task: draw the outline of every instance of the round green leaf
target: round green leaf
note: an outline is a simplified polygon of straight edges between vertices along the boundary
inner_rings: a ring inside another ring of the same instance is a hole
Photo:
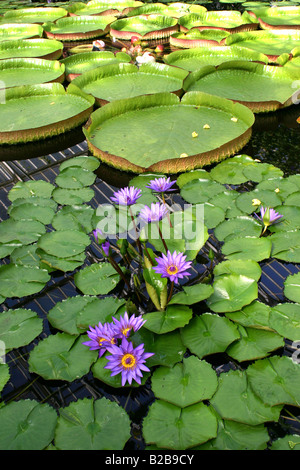
[[[271,309],[269,306],[261,302],[255,300],[251,304],[244,307],[241,311],[226,313],[225,316],[232,321],[236,322],[245,327],[249,327],[270,330],[271,328],[269,324],[269,317]]]
[[[19,243],[23,245],[27,245],[36,241],[45,233],[45,226],[40,222],[36,220],[14,220],[13,217],[5,220],[0,223],[0,243],[11,243],[9,242]]]
[[[94,182],[96,178],[96,176],[92,171],[82,168],[78,166],[70,166],[62,170],[60,168],[60,172],[55,180],[56,184],[61,188],[70,189],[80,189],[87,186],[91,186]]]
[[[10,375],[9,367],[7,363],[1,363],[0,361],[0,392],[2,391],[8,381],[9,381]]]
[[[225,318],[215,314],[203,313],[202,315],[194,317],[181,331],[182,340],[184,345],[193,353],[201,359],[205,356],[216,353],[224,352],[232,342],[240,338],[240,336],[236,325]]]
[[[282,200],[283,201],[285,201],[288,196],[293,193],[297,192],[299,188],[296,184],[291,182],[288,178],[278,177],[280,178],[277,178],[267,179],[263,181],[256,186],[256,189],[260,190],[269,189],[267,190],[275,191]]]
[[[258,359],[268,356],[273,351],[284,346],[284,340],[282,336],[274,332],[261,329],[251,328],[248,327],[244,328],[241,324],[238,328],[241,334],[241,339],[228,347],[226,353],[231,357],[240,362]]]
[[[86,303],[83,308],[78,311],[76,317],[76,323],[77,327],[80,331],[87,330],[90,326],[94,326],[100,322],[104,323],[112,320],[112,316],[114,316],[121,308],[126,306],[124,299],[109,296],[100,299],[95,297],[91,297],[91,302]]]
[[[59,168],[60,172],[71,166],[72,167],[78,166],[79,167],[87,170],[94,171],[100,166],[100,161],[96,157],[90,156],[81,155],[62,161]]]
[[[242,161],[237,161],[230,159],[220,163],[214,168],[210,171],[211,177],[216,181],[223,184],[230,184],[237,185],[244,183],[248,181],[248,178],[244,175],[243,171],[247,165],[251,164],[253,161],[249,156],[249,161],[244,162]]]
[[[0,314],[0,341],[4,342],[6,350],[20,347],[28,344],[43,331],[43,320],[37,316],[37,314],[31,310],[19,308],[14,310],[8,310]]]
[[[57,426],[55,434],[55,445],[58,450],[122,450],[125,444],[130,437],[130,421],[126,412],[115,402],[104,397],[97,400],[85,398],[77,401],[64,408],[60,409],[60,415],[57,421]]]
[[[272,234],[269,238],[272,244],[271,256],[278,259],[289,262],[296,263],[300,263],[300,235],[299,231],[285,231],[274,234]]]
[[[8,264],[0,267],[0,295],[1,295],[7,298],[28,296],[36,293],[42,290],[46,284],[51,279],[47,271],[36,267]]]
[[[156,397],[183,408],[204,400],[210,399],[216,390],[218,385],[217,375],[210,364],[194,356],[190,356],[171,368],[165,367],[159,367],[154,372],[151,380],[153,393]]]
[[[48,206],[42,206],[38,204],[33,204],[28,202],[17,206],[12,208],[10,212],[10,216],[15,220],[36,220],[46,225],[51,223],[53,218],[55,214],[54,210]]]
[[[52,196],[55,201],[59,204],[64,205],[76,205],[88,202],[94,197],[94,193],[93,189],[86,187],[78,189],[67,189],[58,187],[54,189]]]
[[[300,228],[300,207],[284,205],[275,208],[276,211],[284,217],[269,227],[270,232],[288,231],[297,230]]]
[[[52,440],[54,436],[55,427],[57,422],[57,415],[55,410],[47,404],[41,404],[33,400],[26,399],[12,402],[4,406],[0,410],[0,450],[44,450]]]
[[[296,363],[290,358],[286,356],[274,356],[269,358],[258,360],[247,368],[247,374],[249,382],[255,394],[264,402],[272,406],[283,404],[288,404],[296,406],[299,406],[300,402],[300,365]]]
[[[231,240],[234,238],[239,238],[244,236],[259,237],[262,231],[262,225],[257,221],[253,218],[248,216],[238,216],[238,217],[226,220],[218,225],[214,231],[216,237],[221,241],[226,241]]]
[[[46,269],[50,272],[50,271],[59,270],[64,272],[73,271],[84,263],[86,257],[85,252],[80,253],[74,256],[71,256],[67,258],[60,258],[47,253],[37,247],[36,253],[40,259],[40,266]]]
[[[188,323],[192,317],[193,312],[189,307],[182,305],[175,305],[168,307],[165,311],[157,312],[152,312],[144,314],[143,317],[146,321],[144,326],[145,328],[158,334],[163,334],[174,330],[182,327]]]
[[[288,276],[284,282],[284,294],[286,298],[294,302],[296,302],[300,303],[300,272],[297,273],[289,276]]]
[[[190,203],[194,204],[199,203],[204,203],[206,202],[218,194],[224,191],[224,186],[221,184],[215,181],[207,179],[198,178],[190,181],[184,185],[181,189],[180,193],[183,199]]]
[[[262,181],[274,178],[283,177],[283,171],[279,168],[278,168],[271,164],[258,162],[253,162],[253,164],[247,166],[244,170],[244,174],[248,181],[252,181],[258,183]]]
[[[223,312],[236,311],[249,304],[258,297],[258,288],[257,283],[255,280],[239,274],[230,274],[216,279],[214,283],[214,292],[207,300],[207,304],[212,311],[217,312]]]
[[[249,237],[245,236],[247,237],[235,238],[224,242],[222,249],[222,253],[230,260],[252,260],[258,262],[269,258],[271,253],[272,246],[272,242],[270,237],[259,238],[255,237]]]
[[[284,337],[289,339],[293,341],[298,341],[300,338],[300,304],[294,303],[287,303],[283,304],[278,304],[271,308],[270,315],[270,319],[269,323],[272,328]]]
[[[74,277],[74,281],[76,286],[83,294],[90,295],[104,295],[108,293],[114,289],[117,285],[120,280],[120,276],[115,270],[110,263],[106,262],[99,263],[95,263],[82,269],[76,273]]]
[[[81,205],[65,206],[63,207],[57,212],[52,221],[52,225],[55,230],[70,230],[83,231],[88,234],[93,230],[92,218],[95,214],[95,210],[91,206],[82,204]]]
[[[50,198],[55,187],[51,183],[41,180],[33,181],[29,180],[24,182],[20,181],[9,191],[8,195],[8,199],[12,202],[20,198],[24,199],[25,198],[33,197]]]
[[[58,231],[48,232],[40,238],[38,243],[38,247],[48,254],[56,257],[63,258],[68,258],[82,253],[85,249],[90,243],[89,237],[84,233],[80,231],[72,230],[74,231],[64,230]]]
[[[211,398],[210,403],[215,409],[218,414],[224,419],[231,420],[254,426],[270,421],[278,421],[282,406],[276,406],[272,407],[262,402],[253,392],[248,383],[246,373],[240,370],[230,370],[229,372],[220,374],[219,379],[219,385],[215,395]]]
[[[271,190],[265,189],[257,189],[257,188],[253,190],[241,193],[235,200],[236,206],[242,211],[249,214],[257,210],[258,206],[253,204],[253,200],[256,199],[260,201],[262,206],[269,207],[273,208],[281,204],[281,199],[278,194]]]
[[[10,255],[10,259],[11,263],[20,265],[24,266],[28,266],[39,267],[40,265],[40,259],[38,255],[36,253],[37,248],[37,244],[35,243],[36,244],[22,246],[14,249]]]
[[[188,449],[207,441],[217,435],[217,419],[211,408],[202,403],[198,403],[182,409],[174,405],[161,400],[157,400],[150,406],[148,414],[143,422],[143,435],[147,444],[155,444],[160,448],[164,448],[176,450]]]
[[[227,260],[223,261],[215,266],[213,271],[214,275],[214,278],[225,275],[234,274],[243,275],[249,278],[255,279],[257,282],[261,276],[261,270],[260,266],[257,262],[250,259],[246,260],[233,259],[231,260]]]
[[[208,202],[204,202],[204,222],[206,226],[208,229],[212,229],[219,225],[225,218],[225,211],[220,207],[216,205],[212,204]]]
[[[291,435],[289,434],[281,438],[279,438],[272,442],[271,446],[268,448],[271,450],[299,450],[300,448],[300,436],[298,435]]]
[[[168,305],[176,304],[191,305],[199,302],[209,297],[213,292],[213,286],[206,284],[198,284],[191,286],[183,286],[183,290],[173,295]]]
[[[47,380],[63,380],[71,382],[79,378],[88,373],[92,364],[97,358],[97,351],[92,351],[81,343],[89,339],[87,335],[81,335],[77,337],[66,333],[56,333],[39,342],[37,346],[31,351],[28,362],[30,371],[35,373],[41,376]]]

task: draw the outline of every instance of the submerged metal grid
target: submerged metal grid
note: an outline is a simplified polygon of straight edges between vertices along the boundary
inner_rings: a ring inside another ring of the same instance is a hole
[[[34,399],[40,402],[46,402],[56,409],[67,406],[71,402],[86,397],[100,398],[104,396],[116,402],[126,410],[132,421],[132,437],[127,443],[125,449],[139,450],[144,448],[141,430],[141,420],[154,397],[149,384],[135,389],[128,389],[116,390],[93,378],[91,373],[71,383],[59,381],[48,381],[29,372],[27,360],[30,352],[38,342],[52,332],[47,320],[47,313],[56,303],[68,298],[79,294],[73,281],[73,274],[57,272],[52,274],[51,280],[41,292],[23,299],[9,299],[1,305],[3,310],[22,307],[35,311],[44,321],[44,331],[28,346],[13,350],[6,355],[6,361],[9,365],[11,377],[2,392],[2,397],[5,402],[27,398]],[[55,179],[59,172],[59,166],[62,161],[76,156],[88,154],[87,143],[84,141],[79,144],[62,151],[35,158],[23,160],[4,161],[0,162],[0,221],[7,218],[7,209],[10,204],[7,196],[9,191],[17,181],[36,180],[42,179],[51,183],[55,183]],[[300,271],[299,265],[281,262],[272,258],[262,266],[262,275],[259,284],[259,299],[272,306],[285,300],[283,293],[283,283],[287,276]],[[111,202],[110,197],[117,188],[101,179],[101,170],[92,187],[94,191],[94,198],[88,203],[95,209],[99,204]],[[208,263],[208,253],[211,248],[214,252],[218,262],[220,258],[219,243],[212,234],[200,253]],[[299,433],[298,421],[288,414],[283,417],[284,424],[294,431]],[[87,252],[87,261],[92,262],[97,260],[97,246],[93,241]],[[192,280],[205,274],[206,266],[200,264],[193,268]],[[287,341],[284,354],[291,356],[295,348],[292,342]],[[236,365],[231,363],[216,366],[216,372],[220,373]],[[181,205],[182,201],[178,195],[173,195],[170,203]]]

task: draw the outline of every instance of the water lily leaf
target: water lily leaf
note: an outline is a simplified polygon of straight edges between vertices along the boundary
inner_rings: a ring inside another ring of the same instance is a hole
[[[176,293],[171,299],[168,305],[176,304],[191,305],[199,302],[211,296],[213,292],[213,288],[211,285],[203,284],[198,284],[191,286],[183,286],[183,291]]]
[[[82,168],[78,166],[70,166],[62,170],[60,167],[60,171],[55,180],[56,184],[61,188],[70,189],[80,189],[93,184],[96,178],[96,174],[87,169]]]
[[[230,190],[224,190],[224,192],[218,194],[212,198],[209,202],[221,208],[223,208],[226,213],[231,209],[235,209],[235,200],[239,194],[240,193],[232,189]],[[241,213],[240,209],[239,212]]]
[[[219,224],[216,228],[214,232],[216,237],[221,241],[226,241],[230,240],[234,238],[239,238],[244,236],[259,237],[262,231],[262,227],[260,223],[253,218],[249,216],[237,216],[239,217],[229,219]]]
[[[223,312],[236,311],[249,304],[258,297],[258,288],[257,283],[255,280],[239,274],[230,274],[216,279],[214,283],[214,292],[207,300],[207,304],[212,311],[217,312]]]
[[[228,347],[226,353],[231,357],[240,362],[258,359],[268,356],[271,352],[284,346],[284,340],[282,336],[274,332],[261,329],[251,328],[248,327],[244,328],[241,324],[238,328],[241,334],[241,339]]]
[[[77,326],[77,317],[87,304],[91,303],[94,300],[98,298],[95,296],[77,295],[79,296],[70,297],[61,301],[56,303],[54,307],[50,309],[48,313],[47,318],[49,322],[53,327],[57,329],[65,332],[71,335],[77,335],[81,332]]]
[[[87,170],[94,171],[100,166],[100,161],[96,157],[90,156],[80,155],[75,157],[65,160],[61,162],[59,168],[60,172],[71,166],[72,167],[78,166],[79,167]]]
[[[8,256],[17,248],[23,247],[22,246],[22,244],[20,242],[16,241],[14,242],[4,243],[0,243],[0,258],[3,258]]]
[[[90,188],[85,187],[78,189],[68,189],[58,187],[54,189],[52,196],[55,201],[59,204],[64,205],[75,205],[84,203],[90,201],[94,196],[94,190]]]
[[[289,231],[296,230],[300,228],[300,207],[284,205],[273,208],[280,214],[284,217],[276,223],[270,226],[269,229],[270,232]]]
[[[183,199],[188,202],[194,204],[198,204],[207,202],[215,196],[220,193],[224,191],[224,186],[221,184],[213,180],[207,179],[197,178],[199,179],[194,179],[185,184],[181,189],[180,193]]]
[[[7,363],[1,363],[0,361],[0,392],[1,392],[10,378],[10,374],[9,367]]]
[[[298,341],[300,337],[300,304],[296,303],[287,303],[283,304],[278,304],[271,308],[270,315],[270,326],[282,336],[289,339],[293,341]]]
[[[44,206],[37,204],[33,204],[28,202],[17,206],[12,208],[10,212],[10,217],[15,220],[25,221],[28,220],[36,220],[46,225],[51,223],[53,218],[55,214],[54,210],[48,206]]]
[[[164,448],[176,450],[187,449],[200,444],[216,436],[217,432],[217,419],[211,408],[202,403],[198,403],[182,409],[179,407],[161,400],[157,400],[149,407],[149,411],[143,422],[143,435],[147,444],[155,444],[160,448]]]
[[[225,212],[222,208],[216,205],[207,202],[205,203],[204,204],[204,222],[205,226],[209,229],[213,229],[217,226],[222,222],[224,221],[226,213]]]
[[[167,307],[165,311],[161,312],[152,312],[144,314],[143,317],[146,321],[145,328],[155,333],[160,334],[166,333],[182,327],[186,325],[190,320],[192,316],[193,312],[189,307],[182,305],[172,305],[174,306]]]
[[[300,303],[300,272],[297,273],[292,275],[288,276],[284,282],[284,293],[285,297],[294,302],[296,302]]]
[[[72,403],[68,406],[59,410],[60,415],[57,421],[57,427],[55,433],[55,446],[60,450],[122,450],[125,444],[130,437],[130,421],[126,412],[116,402],[115,403],[104,397],[96,400],[85,398]]]
[[[15,220],[10,218],[5,220],[0,223],[0,243],[8,244],[13,242],[18,244],[27,245],[37,241],[46,230],[44,225],[40,222],[35,220]]]
[[[249,278],[255,279],[257,282],[261,276],[261,267],[257,262],[250,259],[246,260],[233,259],[231,260],[227,260],[223,261],[215,266],[213,272],[215,278],[221,276],[230,274],[234,274],[243,275]]]
[[[258,162],[253,162],[253,164],[246,166],[244,170],[244,174],[248,181],[252,181],[258,183],[262,181],[267,180],[274,178],[283,177],[283,171],[279,168],[271,164]]]
[[[290,357],[284,356],[274,356],[269,358],[258,360],[247,368],[247,375],[251,386],[255,394],[259,397],[266,403],[272,406],[283,404],[288,404],[300,407],[300,369],[299,364],[295,363]]]
[[[247,381],[247,377],[245,372],[240,370],[230,370],[229,372],[220,374],[219,379],[219,386],[214,396],[210,399],[210,403],[221,417],[226,420],[231,420],[254,426],[270,421],[278,421],[282,406],[276,406],[272,407],[267,405],[253,393]]]
[[[282,201],[286,201],[286,198],[293,193],[297,192],[299,190],[298,186],[294,183],[293,183],[287,178],[281,177],[277,177],[279,178],[275,178],[267,179],[263,181],[256,186],[256,189],[261,190],[265,190],[265,189],[273,191],[275,191]]]
[[[20,347],[28,344],[43,331],[43,320],[38,317],[36,313],[29,309],[18,308],[14,310],[11,309],[1,313],[0,318],[0,341],[4,342],[7,352],[11,349]]]
[[[26,266],[40,267],[40,259],[38,255],[36,253],[37,245],[35,242],[34,244],[18,247],[13,250],[10,256],[10,259],[11,263]]]
[[[240,338],[240,336],[236,325],[227,319],[215,314],[206,313],[195,317],[181,331],[182,341],[187,348],[201,359],[205,356],[216,353],[224,352],[232,342]]]
[[[243,162],[230,159],[220,163],[210,171],[211,177],[216,181],[222,184],[227,184],[238,185],[247,182],[248,178],[244,174],[244,170],[246,166],[253,163],[253,161],[249,156],[249,161]]]
[[[291,435],[289,434],[281,438],[279,438],[272,442],[272,443],[269,448],[271,450],[299,450],[300,444],[300,436],[293,434]]]
[[[73,231],[66,230],[57,231],[49,232],[45,234],[39,239],[38,243],[38,247],[46,253],[53,256],[60,258],[67,258],[75,256],[82,253],[85,249],[90,243],[90,238],[84,233],[80,231],[73,230]]]
[[[105,237],[113,236],[117,234],[126,234],[126,239],[129,234],[136,238],[136,233],[127,206],[119,206],[117,207],[111,204],[102,204],[97,207],[95,214],[92,217],[92,224],[94,228],[99,228]]]
[[[165,334],[159,335],[152,332],[143,327],[130,336],[135,346],[143,343],[145,351],[154,353],[154,355],[147,359],[147,366],[150,368],[157,365],[171,367],[176,363],[181,361],[186,350],[185,346],[184,346],[179,331],[173,331]]]
[[[87,335],[82,335],[76,336],[65,333],[56,333],[58,334],[48,336],[47,338],[39,342],[37,346],[31,351],[28,362],[30,371],[35,373],[47,380],[63,380],[71,382],[79,378],[88,373],[92,364],[97,358],[97,351],[92,351],[81,343],[89,339]]]
[[[267,443],[270,438],[267,429],[264,424],[253,426],[248,425],[229,420],[218,420],[218,433],[217,438],[212,440],[196,449],[201,450],[263,450],[267,448]]]
[[[0,295],[1,295],[7,298],[20,297],[31,295],[41,291],[50,279],[50,277],[47,271],[36,267],[17,265],[11,264],[0,266]]]
[[[253,204],[253,200],[258,199],[261,203],[261,205],[265,207],[269,207],[273,208],[280,205],[282,201],[279,195],[272,190],[264,189],[257,189],[257,188],[253,190],[241,193],[235,200],[236,205],[239,209],[245,213],[249,214],[257,210],[258,206]]]
[[[95,297],[89,302],[79,311],[76,316],[76,323],[77,327],[80,331],[87,330],[90,326],[94,326],[100,322],[103,323],[112,321],[112,316],[116,316],[117,313],[121,312],[122,308],[126,306],[126,301],[123,299],[111,296],[99,299]]]
[[[50,198],[50,195],[48,199],[45,194],[45,197],[41,196],[31,196],[14,199],[11,205],[9,206],[8,207],[7,211],[10,216],[11,211],[17,207],[18,207],[24,204],[30,204],[37,205],[43,207],[48,207],[52,209],[54,211],[56,211],[57,207],[57,203]]]
[[[83,294],[90,295],[104,295],[108,293],[114,289],[117,285],[120,280],[120,276],[115,270],[110,263],[106,262],[99,263],[95,263],[82,269],[76,273],[74,277],[74,281],[76,286]]]
[[[66,258],[60,258],[47,253],[41,249],[37,248],[36,253],[40,259],[40,266],[46,269],[50,272],[52,271],[59,270],[64,272],[73,271],[84,263],[86,257],[85,252],[77,254],[77,255]]]
[[[36,197],[49,199],[51,197],[52,193],[55,188],[55,186],[48,182],[41,180],[34,181],[30,180],[24,182],[20,181],[12,187],[8,194],[8,199],[12,202],[20,198],[24,199],[25,198]]]
[[[284,201],[286,205],[292,206],[296,206],[299,207],[300,205],[300,192],[298,188],[298,191],[293,193],[286,197],[285,201]]]
[[[285,231],[274,234],[272,234],[269,238],[272,244],[271,256],[278,259],[289,262],[296,263],[300,263],[300,235],[299,231]]]
[[[55,410],[47,404],[41,404],[34,400],[25,400],[13,401],[0,409],[0,450],[44,450],[52,440],[54,436],[55,429],[57,422],[57,414]]]
[[[205,361],[201,360],[194,356],[190,356],[171,368],[165,367],[159,367],[154,372],[151,380],[152,386],[152,390],[156,397],[183,408],[204,400],[210,399],[216,391],[218,384],[217,376],[211,365]]]
[[[269,258],[271,253],[272,246],[272,242],[270,237],[261,238],[253,237],[247,237],[235,238],[224,242],[222,249],[222,253],[230,260],[252,260],[258,262]]]
[[[91,206],[82,204],[80,205],[76,205],[64,206],[57,212],[52,221],[52,225],[55,230],[72,230],[83,231],[88,234],[92,232],[93,228],[92,219],[95,213],[95,211]]]
[[[191,181],[195,179],[211,179],[211,176],[209,172],[201,168],[199,169],[191,170],[191,171],[184,173],[180,174],[177,178],[176,182],[177,186],[181,189],[184,185]]]
[[[108,361],[106,357],[109,353],[107,353],[96,361],[92,367],[93,378],[94,377],[113,388],[133,387],[136,388],[144,385],[150,375],[150,372],[143,372],[143,376],[141,379],[141,384],[138,384],[134,379],[130,386],[126,381],[126,384],[122,386],[122,378],[120,373],[114,376],[111,376],[111,371],[103,367],[107,365]],[[148,362],[147,360],[146,366],[148,366]]]
[[[225,313],[225,316],[232,321],[236,322],[245,327],[258,328],[268,330],[272,330],[269,324],[269,317],[271,309],[269,306],[261,302],[255,300],[251,304],[246,306],[240,311],[235,312]]]

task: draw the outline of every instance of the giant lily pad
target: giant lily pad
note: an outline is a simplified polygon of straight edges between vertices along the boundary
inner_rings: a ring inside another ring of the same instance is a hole
[[[274,30],[279,29],[300,29],[300,21],[299,17],[300,13],[300,6],[286,6],[284,7],[263,7],[253,10],[250,14],[254,19],[258,21],[262,29]]]
[[[55,60],[60,58],[62,54],[63,48],[63,44],[59,41],[42,38],[36,39],[10,40],[0,42],[0,59],[21,58],[38,58],[51,60]]]
[[[41,25],[31,24],[24,24],[26,23],[18,24],[9,23],[7,24],[0,24],[0,41],[17,40],[29,38],[37,38],[43,36],[43,29]]]
[[[11,58],[11,59],[0,60],[0,71],[2,83],[1,84],[1,88],[7,88],[25,85],[32,85],[53,82],[63,83],[65,76],[64,72],[66,67],[58,61],[35,58]]]
[[[189,71],[194,71],[205,65],[217,66],[224,62],[235,60],[258,61],[261,62],[268,63],[268,58],[263,54],[243,48],[223,46],[217,46],[215,47],[205,47],[175,51],[165,56],[164,59],[165,63],[182,68]]]
[[[68,15],[67,10],[61,7],[49,8],[38,7],[36,8],[27,8],[8,11],[4,14],[4,20],[8,23],[27,23],[42,24],[48,21],[55,21],[59,19]]]
[[[116,1],[106,0],[92,0],[86,3],[81,2],[71,3],[66,7],[71,17],[72,16],[90,16],[95,15],[100,16],[105,15],[124,16],[128,13],[133,9],[138,7],[142,5],[142,2],[137,1],[133,0],[120,0]]]
[[[176,2],[171,4],[165,4],[157,2],[158,3],[147,4],[137,7],[133,9],[127,13],[127,17],[143,15],[147,15],[158,14],[170,16],[175,18],[179,18],[187,14],[192,13],[201,13],[207,11],[207,10],[204,6],[200,5]]]
[[[167,92],[175,92],[179,93],[182,89],[184,79],[187,75],[187,72],[178,68],[174,68],[168,65],[156,63],[154,64],[144,64],[139,67],[132,64],[124,63],[112,64],[97,68],[85,73],[79,77],[74,79],[73,83],[86,93],[95,97],[97,103],[102,105],[115,100],[149,94]]]
[[[235,45],[241,47],[245,47],[267,55],[270,63],[276,63],[279,56],[284,53],[291,53],[292,50],[299,45],[300,32],[288,30],[273,30],[269,31],[259,30],[257,31],[235,33],[227,37],[224,41],[224,45],[230,46]]]
[[[110,23],[114,22],[115,18],[114,16],[87,16],[83,17],[68,17],[59,19],[54,23],[50,22],[42,24],[46,37],[52,39],[54,38],[61,41],[72,41],[85,40],[100,37],[106,34],[109,30]]]
[[[67,80],[71,81],[78,76],[95,68],[99,67],[103,65],[112,64],[122,62],[131,62],[131,57],[124,52],[118,52],[115,54],[110,51],[90,51],[90,52],[74,54],[61,60],[61,62],[65,67],[65,72]]]
[[[57,83],[50,84],[42,84],[23,87],[15,87],[6,90],[5,97],[5,103],[1,103],[0,114],[0,143],[4,144],[26,142],[32,141],[63,133],[77,126],[86,121],[93,107],[94,102],[94,98],[85,94],[76,87],[68,88],[67,93],[61,84]],[[22,99],[22,113],[20,113],[20,99]]]
[[[112,23],[110,29],[110,35],[114,38],[126,40],[130,40],[132,36],[136,36],[141,39],[146,40],[165,38],[169,37],[171,33],[178,30],[177,19],[162,15],[143,15],[135,17],[119,19]]]
[[[221,41],[223,41],[230,33],[227,31],[215,29],[207,29],[199,31],[198,29],[192,29],[185,32],[176,32],[171,35],[169,41],[171,46],[182,48],[190,48],[207,47],[211,47],[220,46]]]
[[[217,67],[211,66],[202,67],[189,75],[183,84],[186,91],[201,91],[207,93],[213,93],[219,96],[237,101],[249,107],[252,111],[256,113],[276,110],[293,104],[293,98],[295,91],[293,84],[299,75],[281,67],[260,64],[244,61],[229,61],[221,64]]]
[[[231,33],[241,31],[249,31],[257,29],[258,23],[254,23],[249,16],[244,15],[239,12],[240,11],[229,10],[225,11],[213,11],[197,14],[192,13],[179,18],[178,22],[181,31],[186,31],[193,28],[196,28],[200,30],[207,29],[220,29]]]
[[[202,93],[186,93],[181,100],[173,93],[158,93],[153,95],[143,96],[119,100],[108,104],[93,113],[84,129],[88,144],[93,154],[110,165],[138,173],[149,171],[168,173],[175,173],[201,167],[213,161],[219,160],[235,152],[247,143],[251,135],[251,128],[254,121],[254,115],[247,107],[215,96]],[[114,138],[121,133],[122,139]],[[238,120],[232,122],[232,117]],[[158,124],[153,128],[153,122]]]

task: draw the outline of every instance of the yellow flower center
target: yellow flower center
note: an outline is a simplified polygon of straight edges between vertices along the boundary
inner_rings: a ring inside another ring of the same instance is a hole
[[[134,356],[132,354],[128,353],[127,352],[122,358],[121,362],[123,367],[126,368],[133,368],[136,362],[136,360]]]
[[[128,328],[124,328],[122,331],[122,334],[125,336],[127,336],[128,333],[131,329],[131,327],[126,327]]]
[[[170,265],[169,267],[168,265],[167,272],[169,275],[173,275],[177,273],[178,271],[178,267],[174,265]]]
[[[104,338],[100,337],[99,339],[98,337],[98,342],[99,346],[102,346],[103,341],[108,341]]]

